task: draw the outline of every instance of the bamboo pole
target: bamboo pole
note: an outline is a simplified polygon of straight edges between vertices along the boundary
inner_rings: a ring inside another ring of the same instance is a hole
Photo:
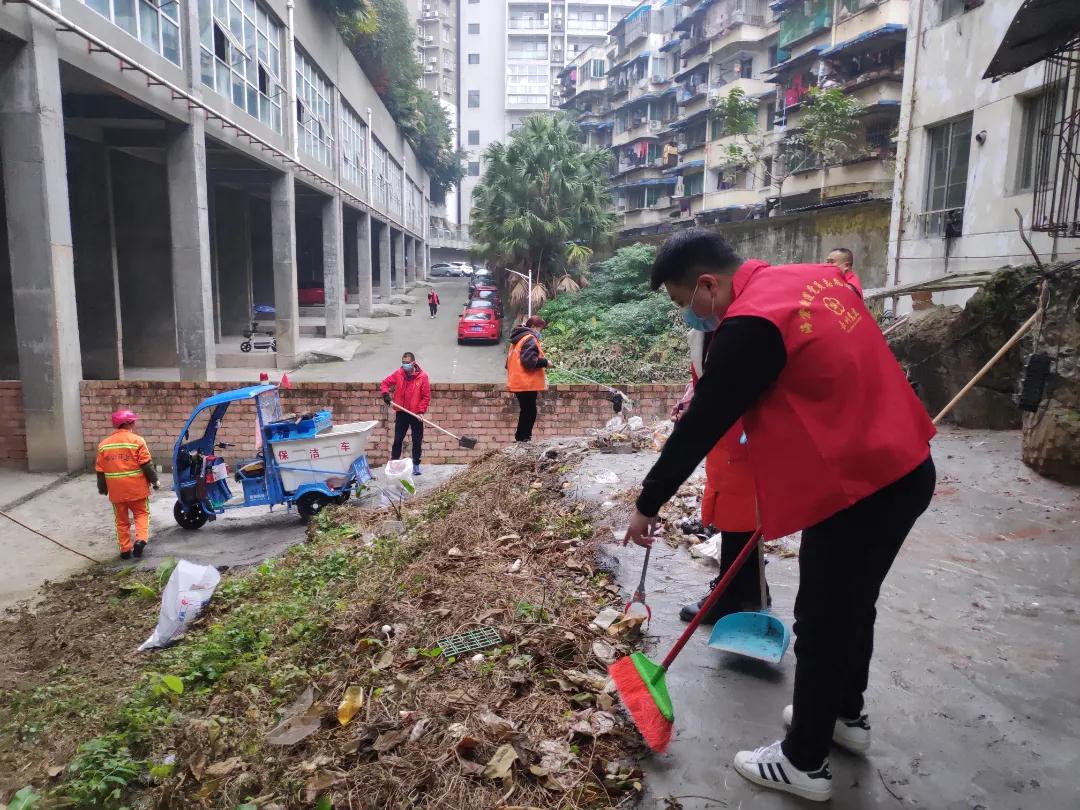
[[[933,423],[938,424],[953,408],[991,369],[1010,349],[1018,343],[1037,321],[1041,306],[1029,318],[998,351],[934,418]]]

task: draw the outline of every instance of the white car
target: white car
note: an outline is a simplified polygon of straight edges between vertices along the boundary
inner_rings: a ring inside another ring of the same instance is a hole
[[[460,276],[472,276],[473,272],[473,268],[469,263],[461,261],[451,263],[454,268],[457,272],[456,274]]]

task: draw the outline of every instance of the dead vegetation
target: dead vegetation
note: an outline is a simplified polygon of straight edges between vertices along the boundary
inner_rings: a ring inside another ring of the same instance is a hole
[[[51,673],[30,690],[9,680],[0,699],[16,711],[0,732],[0,760],[16,777],[3,783],[0,797],[29,782],[50,800],[97,807],[366,808],[612,807],[631,802],[640,787],[641,774],[632,761],[639,739],[617,708],[606,679],[606,663],[629,649],[633,623],[605,629],[589,625],[602,607],[618,604],[618,590],[598,566],[590,512],[564,494],[565,459],[499,453],[489,455],[430,495],[407,502],[404,531],[380,531],[389,514],[343,508],[318,519],[307,544],[248,573],[227,576],[199,625],[173,648],[141,658],[130,652],[152,625],[157,606],[150,600],[109,606],[118,586],[115,574],[99,573],[100,598],[64,607],[78,622],[99,626],[91,659],[65,664],[46,654],[29,668]],[[77,684],[104,664],[109,649],[119,664],[91,695],[85,717],[50,714],[41,683],[78,693]],[[439,640],[476,630],[495,631],[500,640],[481,649],[448,656]],[[38,617],[25,616],[18,634],[5,628],[0,643],[17,645],[16,635],[57,632]],[[124,776],[114,792],[93,781],[105,770]]]

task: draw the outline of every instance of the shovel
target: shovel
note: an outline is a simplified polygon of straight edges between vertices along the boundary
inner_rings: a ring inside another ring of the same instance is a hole
[[[789,630],[780,619],[767,612],[767,597],[764,553],[759,530],[749,542],[757,542],[757,551],[759,563],[759,583],[761,610],[757,612],[742,612],[730,614],[720,618],[715,624],[708,643],[709,647],[726,651],[775,664],[780,662],[788,647],[790,639]]]
[[[421,415],[412,412],[396,403],[392,403],[392,408],[405,413],[419,420],[425,424],[457,440],[460,447],[467,449],[474,449],[478,441],[476,437],[462,436],[458,436],[432,422]]]

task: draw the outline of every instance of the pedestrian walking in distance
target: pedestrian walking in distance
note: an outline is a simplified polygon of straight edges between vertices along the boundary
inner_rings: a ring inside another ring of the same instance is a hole
[[[821,802],[831,798],[830,744],[860,754],[871,746],[871,728],[864,697],[870,673],[877,602],[882,585],[909,531],[931,502],[936,474],[928,443],[936,431],[869,311],[839,266],[827,263],[772,266],[760,261],[743,261],[719,234],[694,227],[671,236],[659,250],[651,272],[652,289],[664,287],[692,329],[714,333],[693,396],[645,480],[629,519],[628,541],[650,546],[657,514],[712,449],[742,419],[764,537],[771,540],[802,530],[794,626],[796,663],[792,704],[777,713],[788,731],[781,740],[736,753],[733,770],[758,785]],[[847,413],[860,414],[857,420],[836,418]]]
[[[524,325],[513,328],[510,338],[510,349],[506,365],[508,390],[514,393],[519,405],[519,415],[515,438],[516,442],[528,442],[532,440],[532,432],[537,416],[537,404],[538,392],[546,388],[546,370],[551,365],[544,355],[540,339],[541,330],[547,327],[547,322],[539,316],[530,316]]]
[[[111,421],[116,430],[99,444],[95,467],[99,494],[108,496],[113,507],[117,537],[121,559],[141,558],[149,539],[149,502],[150,488],[158,489],[158,476],[153,467],[151,454],[144,439],[133,431],[138,416],[130,410],[122,409],[112,413]],[[134,523],[134,544],[132,537],[132,523]]]
[[[433,288],[428,292],[427,299],[431,318],[436,318],[437,313],[440,302],[439,296],[435,290]]]
[[[417,416],[427,412],[431,399],[429,377],[418,365],[412,352],[406,352],[402,355],[401,366],[383,380],[380,389],[385,403],[391,406],[395,404]],[[411,431],[413,474],[421,475],[421,464],[424,423],[412,415],[396,409],[394,437],[391,455],[391,460],[400,460],[405,436]]]

